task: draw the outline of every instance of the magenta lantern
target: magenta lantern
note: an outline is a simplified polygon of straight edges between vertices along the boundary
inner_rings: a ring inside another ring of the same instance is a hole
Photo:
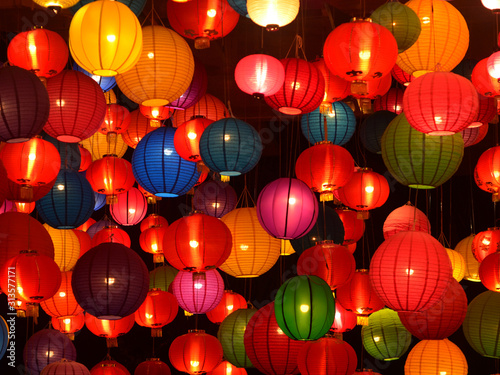
[[[207,86],[207,74],[206,70],[204,66],[199,60],[195,58],[195,64],[193,76],[190,86],[187,89],[180,97],[168,105],[168,107],[183,110],[194,105],[206,94]]]
[[[247,56],[240,60],[236,66],[234,74],[236,83],[241,90],[246,93],[258,98],[275,94],[282,87],[285,77],[285,73],[283,65],[279,60],[271,56],[263,54],[253,54]]]
[[[128,191],[117,195],[117,199],[116,203],[110,205],[110,212],[114,220],[119,224],[125,226],[131,226],[137,224],[143,220],[147,212],[147,201],[143,194],[137,188],[133,187]]]

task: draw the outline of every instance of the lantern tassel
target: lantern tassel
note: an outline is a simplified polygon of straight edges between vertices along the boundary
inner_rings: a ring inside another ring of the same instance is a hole
[[[360,219],[365,220],[369,219],[369,211],[357,211],[357,218]]]
[[[73,333],[66,333],[66,336],[72,341],[74,341],[75,337],[75,334]]]
[[[106,196],[106,203],[109,204],[113,204],[117,203],[118,200],[116,195],[110,195]]]
[[[152,196],[148,196],[147,199],[147,203],[150,204],[156,204],[157,200],[161,200],[161,198]]]
[[[17,312],[17,317],[22,318],[26,318],[26,311],[24,310],[18,309]]]
[[[38,324],[39,310],[39,305],[35,303],[27,303],[26,306],[26,317],[32,317],[35,324]]]
[[[151,331],[151,337],[162,337],[162,327],[158,328],[152,328]]]
[[[164,256],[161,252],[161,254],[154,254],[153,257],[153,262],[157,264],[159,263],[163,263],[164,261]]]
[[[328,201],[332,201],[334,200],[334,196],[332,191],[325,191],[320,193],[320,201],[323,202]]]
[[[492,202],[495,202],[493,203],[500,201],[500,197],[498,192],[494,193],[492,195]]]
[[[117,338],[115,337],[113,338],[106,338],[106,342],[107,348],[118,347],[118,345]]]
[[[161,126],[161,122],[159,120],[155,119],[150,119],[149,121],[149,125],[150,127],[159,128]]]
[[[224,182],[229,182],[230,180],[230,176],[221,175],[220,178],[221,176],[221,181]]]
[[[369,321],[369,317],[365,315],[357,315],[357,325],[366,326],[368,325]]]

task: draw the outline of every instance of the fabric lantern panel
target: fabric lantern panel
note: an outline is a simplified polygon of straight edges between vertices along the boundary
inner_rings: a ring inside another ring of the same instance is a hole
[[[168,365],[160,360],[159,358],[150,358],[145,361],[140,363],[136,368],[133,375],[160,375],[158,374],[166,375],[170,375],[171,371]]]
[[[110,206],[110,212],[113,219],[119,224],[125,226],[130,226],[135,225],[142,221],[147,213],[147,201],[141,192],[136,188],[133,187],[125,193],[117,195],[117,202],[111,205]]]
[[[384,239],[387,239],[397,233],[404,231],[421,231],[430,234],[431,232],[431,226],[428,218],[423,212],[409,202],[408,203],[392,211],[384,221],[383,228]]]
[[[237,196],[235,190],[228,184],[224,182],[216,180],[210,180],[199,185],[194,194],[193,201],[194,208],[208,215],[220,218],[231,211],[236,208],[237,200]]]
[[[484,124],[478,127],[469,127],[461,131],[461,134],[464,141],[464,147],[468,147],[476,144],[482,141],[486,136],[488,132],[489,128],[489,124]]]
[[[199,99],[196,103],[180,111],[176,111],[172,117],[172,126],[176,128],[185,122],[188,121],[194,117],[200,116],[215,121],[228,117],[230,117],[229,110],[221,100],[210,94],[207,93]]]
[[[382,110],[386,110],[394,113],[399,114],[403,112],[403,98],[404,92],[401,88],[397,87],[391,87],[388,92],[380,97],[375,99],[373,103],[373,109],[375,113]]]
[[[167,220],[162,216],[153,213],[141,221],[140,226],[141,233],[150,228],[161,226],[168,227],[169,224]]]
[[[60,317],[62,318],[52,317],[51,319],[51,323],[54,329],[58,330],[60,332],[65,334],[71,339],[74,335],[74,334],[82,329],[85,323],[85,316],[83,312],[82,312],[74,316]]]
[[[59,153],[61,160],[61,169],[72,169],[78,171],[81,163],[81,157],[79,147],[79,145],[75,143],[70,144],[63,142],[59,141],[43,132],[42,134],[42,139],[46,140],[54,145]]]
[[[408,73],[407,73],[403,70],[396,64],[392,67],[391,73],[392,77],[399,83],[407,87],[415,78],[414,76]]]
[[[161,330],[162,327],[172,322],[177,315],[179,306],[175,297],[172,293],[159,290],[150,290],[145,300],[134,314],[136,323],[142,326],[152,328],[152,333],[150,334],[154,337],[162,337]]]
[[[239,368],[235,366],[228,361],[227,360],[223,360],[213,371],[207,373],[207,375],[225,375],[229,374],[234,375],[247,375],[247,371],[243,368]],[[232,0],[228,0],[229,3]],[[246,1],[243,2],[246,3]]]
[[[114,243],[121,244],[129,248],[131,245],[131,241],[130,237],[128,233],[116,226],[107,226],[95,233],[91,240],[91,244],[92,248],[97,246],[101,244],[110,243]]]
[[[121,364],[115,361],[110,359],[106,359],[98,363],[93,367],[92,367],[90,371],[90,375],[129,375],[127,368]]]
[[[392,77],[388,74],[378,78],[369,80],[365,83],[359,84],[355,83],[351,85],[351,95],[355,98],[360,100],[361,110],[369,112],[370,104],[369,99],[377,99],[387,94],[390,89],[392,84]]]
[[[206,313],[208,319],[213,323],[219,324],[223,322],[226,317],[232,313],[240,309],[247,309],[247,302],[243,296],[230,290],[225,290],[223,294],[222,298],[218,305],[213,309]]]
[[[207,83],[208,79],[206,70],[203,64],[199,60],[195,58],[194,61],[194,68],[193,77],[191,82],[189,86],[183,94],[177,99],[170,103],[167,107],[171,110],[178,109],[183,110],[188,108],[196,104],[206,93],[207,87]]]
[[[132,10],[136,16],[140,16],[146,4],[146,0],[117,0],[120,2],[124,4]],[[95,0],[81,0],[75,4],[71,9],[72,12],[75,13],[82,7],[87,4]]]
[[[129,315],[119,319],[107,320],[109,319],[100,319],[87,312],[85,314],[85,325],[90,332],[97,336],[101,337],[105,337],[108,342],[114,342],[116,338],[123,335],[127,333],[131,330],[135,323],[134,314]],[[113,344],[110,345],[117,346]]]
[[[365,221],[359,218],[356,211],[341,207],[334,209],[339,216],[343,224],[345,233],[344,238],[342,245],[348,245],[359,241],[362,237],[365,231]]]
[[[451,262],[453,273],[453,278],[459,282],[464,278],[466,265],[465,264],[465,260],[461,254],[457,252],[452,249],[446,248],[446,250]]]
[[[90,375],[88,368],[84,365],[80,363],[74,361],[68,360],[63,358],[59,361],[51,363],[42,369],[40,375],[58,375],[62,374],[83,375]]]
[[[285,73],[283,65],[279,60],[271,56],[263,54],[253,54],[244,57],[237,63],[234,74],[236,83],[240,90],[255,97],[260,99],[266,96],[273,95],[281,89],[285,78]]]
[[[496,79],[490,76],[487,69],[487,58],[481,60],[475,65],[471,76],[471,80],[477,91],[482,95],[486,97],[493,97],[497,96],[500,92],[500,82]]]
[[[247,0],[247,9],[249,18],[258,25],[272,31],[289,24],[296,18],[299,11],[300,1],[296,0],[290,0],[278,2],[267,0]]]
[[[500,291],[500,252],[495,252],[485,257],[480,264],[479,271],[479,276],[483,285],[490,290],[495,291]]]
[[[495,146],[488,149],[481,154],[476,164],[474,171],[474,178],[478,187],[483,190],[493,194],[493,199],[496,200],[498,196],[498,192],[500,188],[500,146]]]
[[[124,107],[117,104],[107,104],[105,116],[98,130],[102,134],[106,135],[110,134],[110,138],[111,137],[126,131],[130,123],[130,114],[128,110]]]
[[[168,265],[163,265],[156,268],[149,273],[150,283],[150,289],[159,289],[162,291],[168,291],[170,286],[178,272],[178,270]]]
[[[350,331],[356,327],[357,323],[357,318],[356,313],[346,310],[336,299],[336,305],[335,318],[333,323],[331,329],[334,333],[342,333]]]
[[[472,242],[472,252],[477,261],[481,263],[487,256],[496,252],[499,250],[500,242],[500,227],[493,227],[483,231],[479,232],[474,238]]]
[[[323,100],[319,108],[320,112],[324,113],[328,113],[332,112],[332,106],[334,103],[343,99],[350,95],[350,82],[334,75],[326,66],[323,58],[321,57],[313,61],[313,63],[323,75],[325,82],[325,94]]]

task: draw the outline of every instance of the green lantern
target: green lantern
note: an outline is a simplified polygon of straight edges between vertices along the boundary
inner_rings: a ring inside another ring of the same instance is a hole
[[[418,15],[409,7],[398,2],[389,2],[377,8],[370,17],[373,22],[385,27],[391,32],[397,41],[398,49],[398,53],[400,53],[411,47],[417,40],[421,31],[421,24]]]
[[[223,348],[224,354],[224,358],[236,367],[241,368],[254,367],[247,355],[244,344],[244,334],[248,323],[250,319],[257,311],[256,309],[238,309],[227,316],[221,323],[217,336]]]
[[[388,308],[384,308],[369,315],[369,322],[367,326],[363,326],[361,333],[363,345],[367,352],[373,357],[379,360],[388,361],[399,359],[408,349],[410,345],[412,335],[404,326],[401,322],[398,313]]]
[[[477,352],[483,356],[493,358],[500,358],[500,347],[499,343],[500,331],[500,293],[491,291],[487,291],[480,294],[471,301],[468,307],[466,316],[462,326],[464,334],[470,346]]]
[[[289,337],[296,340],[314,340],[318,339],[327,333],[332,326],[335,316],[335,303],[332,292],[328,284],[321,277],[306,275],[294,277],[286,281],[278,290],[275,300],[275,313],[277,322],[282,331]]]
[[[445,182],[456,172],[463,158],[464,143],[460,133],[444,136],[427,135],[416,130],[409,124],[403,112],[393,120],[386,129],[382,137],[382,154],[384,163],[394,178],[403,185],[418,189],[430,189],[439,186]]]
[[[167,265],[162,266],[158,267],[153,270],[149,272],[150,278],[150,289],[159,289],[167,292],[170,285],[174,279],[178,272],[178,270],[171,266]]]

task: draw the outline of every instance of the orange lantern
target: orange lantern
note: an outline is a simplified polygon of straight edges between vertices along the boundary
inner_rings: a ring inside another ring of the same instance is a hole
[[[175,111],[175,109],[171,107],[167,106],[145,106],[141,104],[139,106],[139,110],[142,115],[149,120],[149,125],[152,127],[157,127],[161,126],[162,121],[171,117]]]
[[[225,118],[229,116],[229,111],[221,100],[209,94],[205,94],[200,100],[193,105],[183,110],[176,111],[171,119],[173,127],[178,127],[187,121],[200,116],[215,121]]]
[[[323,76],[325,81],[325,92],[322,104],[320,105],[320,109],[322,113],[327,113],[331,108],[333,102],[342,100],[343,99],[350,95],[350,82],[335,75],[327,68],[323,58],[319,58],[311,63],[316,66]]]
[[[135,110],[130,113],[130,123],[128,129],[122,134],[123,140],[129,147],[135,148],[141,139],[148,133],[156,129],[155,128],[146,117],[143,116],[139,110]]]
[[[206,128],[215,121],[200,117],[195,117],[195,118],[184,123],[177,128],[174,137],[174,145],[176,150],[180,157],[186,160],[194,162],[201,161],[199,145],[201,135]]]
[[[494,202],[500,199],[498,194],[500,187],[500,146],[495,146],[490,148],[482,153],[477,162],[474,172],[474,179],[479,188],[493,194],[492,198]]]

